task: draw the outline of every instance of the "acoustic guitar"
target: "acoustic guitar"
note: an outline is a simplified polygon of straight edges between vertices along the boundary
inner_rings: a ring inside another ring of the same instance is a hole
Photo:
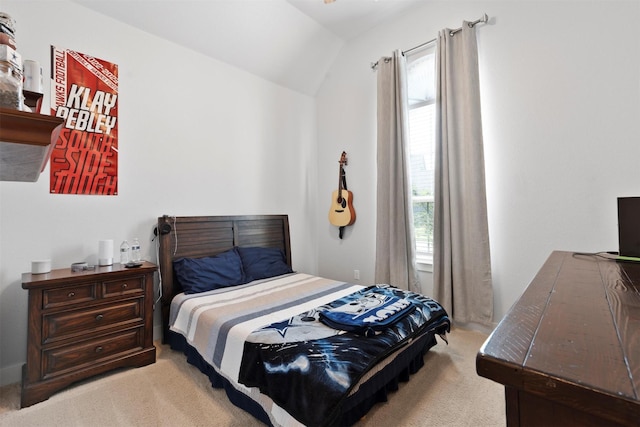
[[[346,177],[344,167],[347,163],[347,159],[346,152],[343,151],[339,163],[339,178],[338,189],[334,191],[333,190],[331,207],[329,211],[329,220],[332,225],[342,227],[353,224],[356,219],[356,214],[352,204],[353,198],[352,192],[346,189]]]

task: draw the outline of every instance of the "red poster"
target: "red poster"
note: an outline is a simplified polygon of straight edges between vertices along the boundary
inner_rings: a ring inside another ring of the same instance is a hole
[[[51,46],[51,114],[65,120],[57,142],[53,148],[50,161],[50,193],[59,194],[118,195],[118,65],[84,54],[70,50]]]

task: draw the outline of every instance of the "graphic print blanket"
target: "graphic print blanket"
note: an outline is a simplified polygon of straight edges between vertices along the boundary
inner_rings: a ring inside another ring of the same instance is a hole
[[[183,295],[172,307],[172,330],[181,333],[216,370],[241,390],[257,389],[301,423],[310,426],[318,426],[330,423],[341,403],[366,372],[378,362],[428,331],[434,330],[442,334],[449,331],[449,320],[445,311],[437,302],[425,296],[384,285],[366,287],[300,274],[293,274],[256,283],[210,292],[197,297]],[[403,315],[385,327],[367,335],[357,332],[349,332],[326,325],[320,319],[321,313],[334,312],[342,313],[351,318],[383,317],[389,304],[399,301],[410,306]]]

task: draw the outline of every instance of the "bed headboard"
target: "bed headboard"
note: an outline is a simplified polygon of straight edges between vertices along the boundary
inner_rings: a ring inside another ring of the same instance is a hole
[[[164,215],[158,218],[157,231],[159,242],[159,249],[158,260],[160,267],[160,272],[162,293],[161,302],[163,329],[165,336],[168,327],[171,299],[182,290],[175,279],[173,268],[173,260],[184,257],[197,258],[215,255],[228,250],[236,246],[250,247],[254,246],[265,247],[276,247],[283,250],[287,263],[291,266],[291,254],[288,219],[287,215],[208,216],[190,216],[180,217]]]

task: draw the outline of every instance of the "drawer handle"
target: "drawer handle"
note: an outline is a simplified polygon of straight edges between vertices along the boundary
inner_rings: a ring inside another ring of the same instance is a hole
[[[128,286],[127,283],[125,283],[121,285],[122,289],[127,289]]]
[[[98,346],[97,348],[96,346],[95,352],[97,353],[101,353],[103,351],[103,347],[102,346]]]
[[[67,296],[69,297],[67,298],[73,298],[75,296],[75,292],[69,292]]]
[[[100,314],[95,317],[96,321],[100,321],[104,318],[103,314]]]

